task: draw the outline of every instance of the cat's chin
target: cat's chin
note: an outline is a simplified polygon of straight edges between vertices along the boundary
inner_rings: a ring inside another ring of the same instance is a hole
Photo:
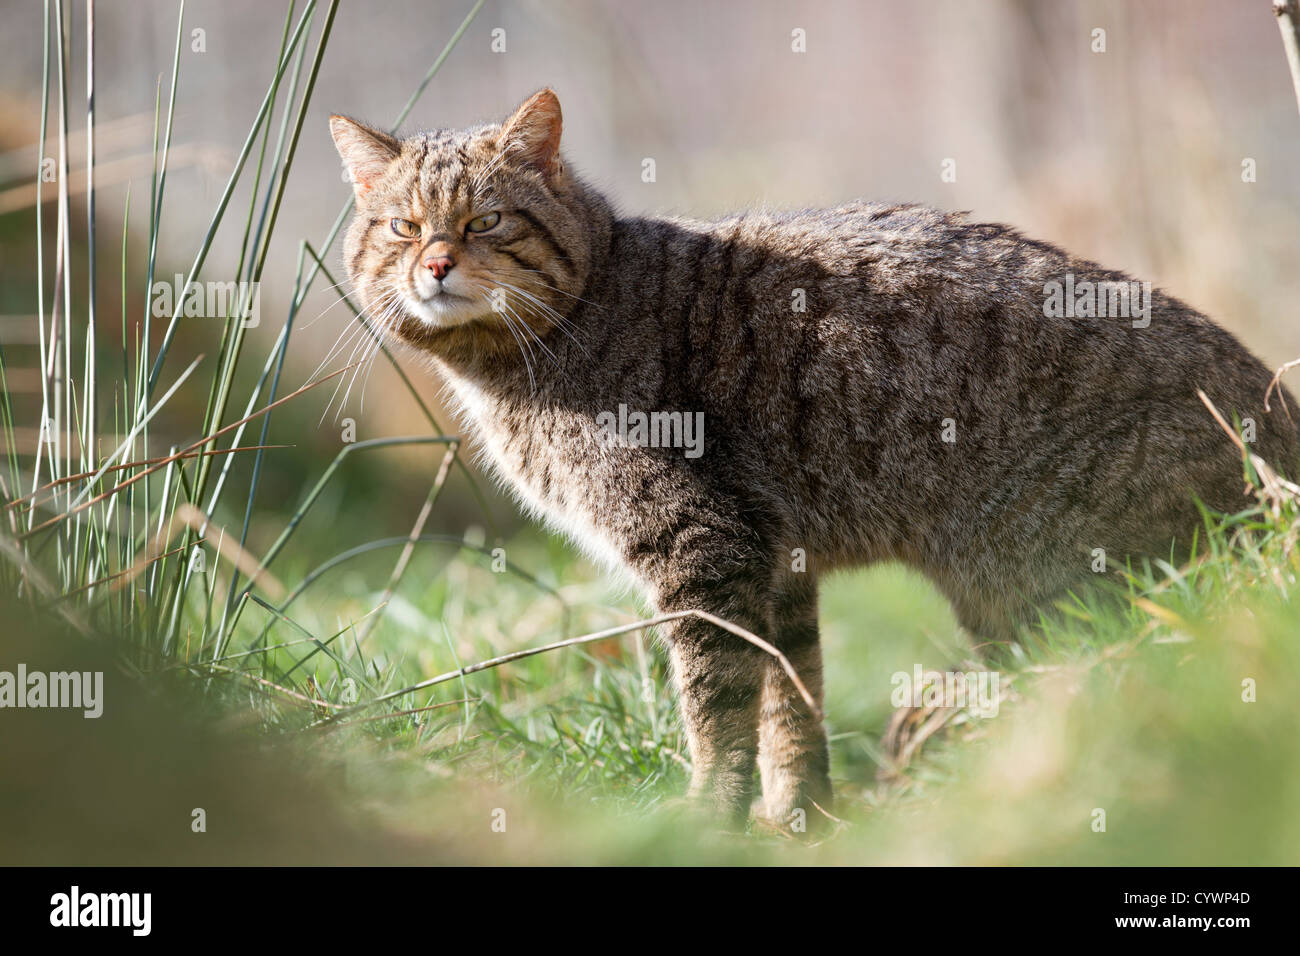
[[[427,327],[434,328],[450,328],[462,325],[484,317],[485,311],[483,303],[460,296],[444,292],[438,295],[420,299],[407,297],[405,304],[408,312]]]

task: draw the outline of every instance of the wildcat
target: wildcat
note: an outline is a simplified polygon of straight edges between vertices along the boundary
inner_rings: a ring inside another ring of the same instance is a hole
[[[1006,641],[1044,605],[1093,578],[1097,553],[1117,568],[1130,556],[1183,554],[1201,519],[1194,498],[1225,512],[1244,506],[1241,459],[1196,396],[1202,388],[1224,414],[1254,421],[1256,453],[1293,475],[1300,458],[1300,435],[1283,401],[1263,410],[1270,373],[1229,334],[1189,307],[1157,291],[1118,318],[1072,298],[1067,318],[1050,299],[1132,280],[1006,228],[913,205],[853,203],[835,209],[789,213],[748,212],[712,222],[618,216],[604,197],[572,172],[559,150],[563,117],[556,94],[543,89],[503,123],[396,138],[339,115],[330,118],[332,137],[350,173],[358,205],[344,244],[348,276],[380,330],[429,356],[495,472],[524,505],[597,557],[627,572],[661,612],[702,608],[768,640],[786,656],[821,708],[816,577],[836,567],[897,559],[924,573],[948,596],[961,623],[982,641]],[[712,624],[689,616],[672,624],[668,644],[693,766],[689,792],[732,822],[747,819],[757,762],[766,816],[779,822],[832,805],[824,726],[771,655]],[[674,446],[672,424],[688,416],[701,423],[699,455]],[[651,442],[636,425],[655,415],[670,441]]]

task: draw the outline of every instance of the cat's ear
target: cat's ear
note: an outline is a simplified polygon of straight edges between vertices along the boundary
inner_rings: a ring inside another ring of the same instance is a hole
[[[559,147],[562,129],[562,117],[560,103],[554,91],[548,88],[533,94],[504,124],[498,142],[498,148],[518,156],[523,162],[536,168],[549,178],[560,170]]]
[[[333,140],[344,162],[358,197],[368,191],[400,153],[400,144],[394,137],[341,115],[331,115],[330,128]]]

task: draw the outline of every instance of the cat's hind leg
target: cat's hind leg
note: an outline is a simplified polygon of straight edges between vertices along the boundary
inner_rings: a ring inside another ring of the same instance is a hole
[[[759,725],[759,763],[763,796],[763,814],[771,824],[807,833],[819,827],[831,809],[832,792],[830,784],[828,742],[822,720],[811,710],[778,661],[770,657],[765,661]],[[787,586],[778,595],[774,609],[774,645],[785,655],[820,709],[823,699],[822,661],[818,630],[816,581],[809,575],[792,576]]]

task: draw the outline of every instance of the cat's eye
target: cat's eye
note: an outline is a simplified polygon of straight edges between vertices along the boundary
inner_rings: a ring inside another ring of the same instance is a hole
[[[403,238],[414,239],[420,237],[420,227],[416,224],[407,220],[397,218],[393,218],[390,223],[392,229],[395,234]]]
[[[494,227],[499,223],[501,216],[499,212],[491,212],[475,218],[468,223],[466,228],[468,232],[479,233],[487,231]]]

